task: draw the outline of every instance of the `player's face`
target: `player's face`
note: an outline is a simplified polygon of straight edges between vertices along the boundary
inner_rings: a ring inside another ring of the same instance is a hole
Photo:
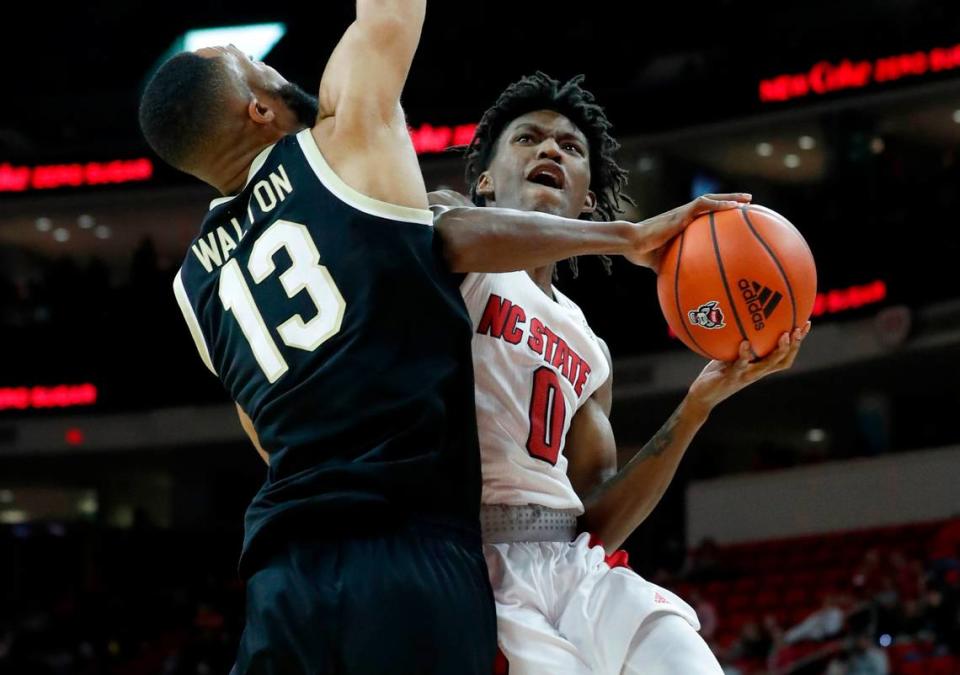
[[[582,132],[564,115],[551,110],[542,110],[525,114],[512,121],[501,134],[491,163],[478,182],[478,193],[486,198],[489,205],[531,211],[537,211],[573,218],[593,211],[595,207],[595,196],[589,189],[591,179],[588,142]]]
[[[256,61],[232,45],[199,49],[196,53],[207,58],[221,58],[230,78],[242,83],[245,89],[252,93],[262,105],[274,112],[277,126],[286,133],[292,133],[314,125],[318,114],[318,100],[296,85],[288,81],[274,69],[261,61]]]

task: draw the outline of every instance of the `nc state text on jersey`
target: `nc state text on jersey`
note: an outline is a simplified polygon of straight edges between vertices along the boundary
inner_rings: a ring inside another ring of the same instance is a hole
[[[259,214],[269,214],[293,192],[293,187],[282,164],[264,178],[254,184],[250,198],[247,204],[247,219],[244,228],[235,216],[228,221],[232,232],[225,226],[220,226],[200,237],[192,247],[192,251],[207,272],[212,272],[215,265],[217,269],[229,260],[230,255],[255,219],[254,202],[258,207]]]
[[[526,342],[529,349],[543,358],[545,362],[555,367],[573,386],[577,396],[580,396],[591,371],[590,365],[569,346],[563,338],[549,328],[538,318],[532,317],[529,322],[529,336]],[[478,324],[477,333],[501,339],[511,344],[519,345],[524,336],[523,324],[527,322],[526,312],[518,305],[495,294],[491,294]]]

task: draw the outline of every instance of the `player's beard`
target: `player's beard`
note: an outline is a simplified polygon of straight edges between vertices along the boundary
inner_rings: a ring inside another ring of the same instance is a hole
[[[318,99],[307,92],[295,84],[288,82],[277,91],[279,96],[295,115],[300,123],[307,127],[313,127],[316,123],[319,111]]]

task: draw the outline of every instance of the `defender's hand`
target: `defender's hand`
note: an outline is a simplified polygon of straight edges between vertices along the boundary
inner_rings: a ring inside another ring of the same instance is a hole
[[[743,388],[773,373],[788,369],[793,365],[803,341],[811,329],[809,320],[803,327],[782,335],[775,350],[763,359],[751,361],[754,356],[748,341],[742,342],[739,349],[739,359],[733,362],[711,361],[689,387],[688,400],[708,411]]]
[[[725,194],[706,194],[684,205],[636,224],[636,234],[632,252],[624,256],[636,265],[648,267],[659,273],[660,260],[667,244],[699,216],[714,211],[719,211],[737,208],[751,201],[752,195],[745,193],[729,193]]]

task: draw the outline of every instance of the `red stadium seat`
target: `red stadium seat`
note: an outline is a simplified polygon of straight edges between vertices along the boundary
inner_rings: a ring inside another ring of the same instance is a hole
[[[753,612],[739,612],[733,613],[722,619],[724,632],[729,631],[738,634],[743,625],[751,621],[756,621],[758,616]]]
[[[924,660],[918,660],[916,661],[910,661],[902,663],[896,671],[897,675],[930,675],[928,669],[929,663]]]
[[[806,588],[793,588],[784,595],[782,601],[785,607],[805,607],[809,598],[809,594]]]
[[[818,584],[821,579],[821,573],[819,570],[815,571],[811,571],[806,571],[796,572],[790,577],[790,581],[795,587],[810,588]]]
[[[778,588],[784,585],[788,579],[787,575],[782,573],[777,570],[766,570],[769,572],[774,572],[766,575],[762,580],[760,584],[760,589],[763,590]]]
[[[750,594],[732,594],[734,595],[727,596],[725,606],[726,611],[733,612],[738,612],[750,608],[754,603],[754,595]]]
[[[955,675],[958,671],[958,661],[956,657],[952,655],[948,654],[929,658],[926,662],[928,668],[927,672],[931,675]]]
[[[762,609],[771,609],[781,605],[780,596],[779,592],[771,590],[766,590],[757,594],[755,598],[755,607]]]

